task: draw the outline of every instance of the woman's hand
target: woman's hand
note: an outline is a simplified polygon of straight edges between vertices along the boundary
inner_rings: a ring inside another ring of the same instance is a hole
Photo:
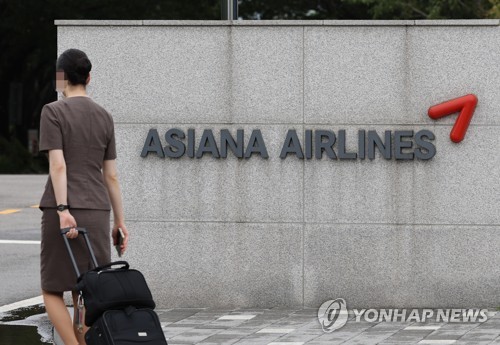
[[[73,239],[78,237],[78,231],[74,228],[76,228],[77,224],[74,218],[70,213],[69,210],[65,210],[61,212],[59,210],[58,212],[60,220],[60,229],[67,228],[71,228],[69,232],[65,233],[68,239]]]
[[[120,254],[123,254],[127,248],[128,244],[129,236],[127,229],[124,223],[124,217],[122,200],[115,159],[110,160],[104,160],[103,163],[102,169],[105,185],[107,189],[113,211],[114,226],[113,227],[112,234],[113,242],[115,246],[118,244],[119,235],[118,228],[121,228],[125,237],[123,243],[120,247]]]
[[[112,233],[113,243],[116,246],[118,243],[119,233],[118,229],[119,227],[122,231],[125,237],[120,249],[121,254],[123,255],[128,246],[129,234],[127,229],[124,223],[122,222],[120,223],[115,223],[113,227]]]

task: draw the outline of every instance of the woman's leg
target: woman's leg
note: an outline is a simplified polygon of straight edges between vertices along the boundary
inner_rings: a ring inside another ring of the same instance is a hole
[[[45,308],[47,312],[49,318],[52,323],[63,341],[65,345],[80,345],[74,333],[71,318],[64,302],[63,293],[57,292],[48,292],[43,290],[42,292],[44,300]]]
[[[77,318],[78,310],[77,305],[78,307],[78,292],[74,291],[72,292],[73,300],[74,312],[73,325],[74,333],[80,345],[86,345],[85,339],[84,338],[85,334],[88,330],[88,328],[85,324],[84,322],[85,312],[85,308],[83,314],[83,319],[80,321],[83,326],[83,331],[80,333],[78,329]]]

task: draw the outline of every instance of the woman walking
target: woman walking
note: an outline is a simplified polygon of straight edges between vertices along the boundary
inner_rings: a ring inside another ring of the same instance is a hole
[[[71,230],[65,235],[72,240],[72,246],[80,271],[85,272],[93,267],[83,240],[74,227],[79,226],[87,229],[99,265],[109,263],[111,259],[110,218],[110,211],[112,207],[114,223],[111,233],[113,244],[117,243],[119,227],[124,231],[125,239],[120,249],[122,253],[126,250],[128,241],[128,232],[124,222],[122,202],[115,161],[116,153],[113,120],[107,111],[87,96],[86,87],[90,80],[91,62],[83,51],[76,49],[69,49],[60,55],[56,64],[56,83],[57,91],[62,91],[65,98],[45,105],[42,109],[40,127],[40,152],[48,152],[50,174],[39,206],[43,213],[42,217],[41,266],[41,286],[46,310],[52,323],[66,345],[85,345],[84,336],[86,329],[78,329],[76,323],[72,323],[63,299],[63,292],[72,291],[74,306],[77,306],[77,292],[73,291],[76,281],[75,273],[59,230],[70,226]]]

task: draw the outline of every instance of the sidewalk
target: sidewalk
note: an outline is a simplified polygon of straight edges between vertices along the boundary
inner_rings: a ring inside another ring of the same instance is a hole
[[[317,319],[317,309],[238,309],[177,308],[173,309],[156,309],[169,345],[201,344],[206,345],[304,345],[327,345],[342,344],[346,345],[395,344],[472,344],[476,345],[489,344],[500,344],[500,313],[490,309],[486,322],[464,323],[446,323],[428,319],[426,323],[404,322],[356,322],[351,312],[346,325],[330,333],[324,333]],[[42,305],[30,307],[34,312],[28,314],[20,309],[12,311],[13,314],[25,315],[15,321],[0,321],[0,345],[39,345],[43,342],[28,339],[42,339],[52,343],[52,328]],[[18,338],[9,337],[10,331],[15,331]]]
[[[351,317],[344,327],[329,333],[323,332],[317,318],[317,309],[248,309],[226,310],[200,309],[157,310],[169,345],[191,344],[220,345],[224,344],[251,345],[309,345],[358,344],[362,345],[373,344],[485,344],[500,344],[500,312],[490,310],[488,321],[481,323],[438,323],[431,321],[420,324],[415,323],[387,322],[376,323],[356,322]]]

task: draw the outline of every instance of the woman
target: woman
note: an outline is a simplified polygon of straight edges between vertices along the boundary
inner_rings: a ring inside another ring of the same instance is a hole
[[[110,205],[113,209],[114,223],[111,234],[115,245],[118,238],[118,227],[123,230],[125,237],[120,249],[122,253],[126,250],[129,236],[124,220],[120,188],[115,163],[116,153],[113,120],[107,111],[87,96],[86,87],[90,80],[91,63],[84,52],[76,49],[69,49],[60,55],[56,64],[56,83],[57,91],[62,91],[65,98],[45,105],[42,109],[40,127],[40,152],[48,152],[50,174],[39,206],[42,212],[41,273],[41,285],[46,310],[52,323],[66,345],[85,344],[84,337],[86,329],[78,330],[76,323],[76,309],[73,324],[63,299],[63,291],[72,291],[74,306],[77,306],[77,292],[73,291],[76,281],[76,276],[68,254],[59,230],[70,226],[71,230],[65,235],[70,239],[75,239],[71,243],[80,271],[85,272],[92,267],[83,239],[74,228],[77,226],[86,228],[99,264],[109,263],[111,259],[110,248]]]

